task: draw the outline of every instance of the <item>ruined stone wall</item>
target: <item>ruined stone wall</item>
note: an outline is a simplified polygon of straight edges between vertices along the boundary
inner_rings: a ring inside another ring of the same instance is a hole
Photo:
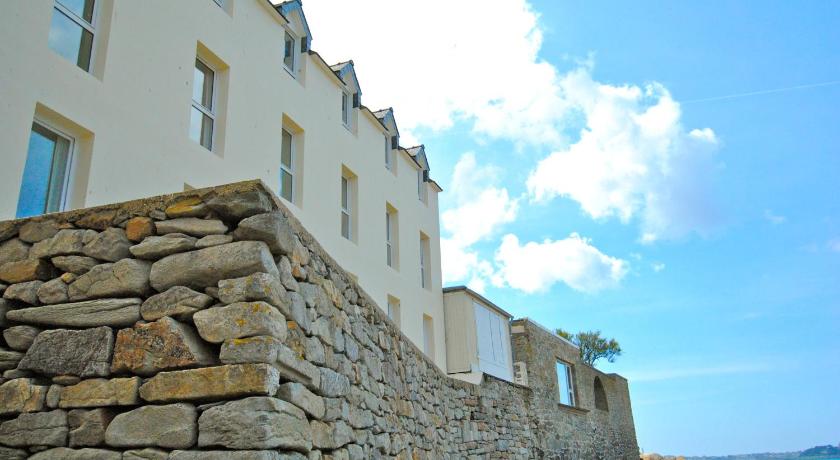
[[[526,363],[530,388],[532,392],[531,415],[537,431],[541,433],[535,443],[535,449],[551,458],[612,459],[616,458],[635,459],[639,457],[627,382],[624,378],[616,374],[606,374],[580,361],[578,349],[535,323],[525,319],[512,322],[513,361],[522,361]],[[560,403],[556,364],[558,360],[571,364],[575,403],[573,408]],[[596,405],[595,384],[596,377],[600,382],[603,397]]]
[[[73,459],[234,459],[493,458],[573,458],[547,447],[530,389],[491,378],[477,386],[448,378],[422,354],[259,182],[243,183],[22,220],[0,223],[0,371],[0,458]]]

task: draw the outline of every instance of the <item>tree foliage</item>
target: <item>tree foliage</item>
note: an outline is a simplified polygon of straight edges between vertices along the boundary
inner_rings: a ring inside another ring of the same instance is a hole
[[[557,335],[567,339],[579,347],[580,353],[580,359],[584,362],[594,367],[596,362],[601,359],[605,359],[612,363],[622,352],[620,345],[615,339],[602,337],[600,330],[592,331],[583,331],[573,334],[562,329],[556,329]]]

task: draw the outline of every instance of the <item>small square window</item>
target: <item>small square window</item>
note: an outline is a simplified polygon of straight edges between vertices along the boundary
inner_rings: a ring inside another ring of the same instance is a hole
[[[51,49],[60,55],[69,60],[85,71],[90,71],[94,49],[95,21],[95,10],[96,4],[94,0],[55,0],[48,42]]]
[[[64,210],[68,187],[73,145],[72,139],[35,122],[32,127],[17,209],[15,217],[20,218]]]

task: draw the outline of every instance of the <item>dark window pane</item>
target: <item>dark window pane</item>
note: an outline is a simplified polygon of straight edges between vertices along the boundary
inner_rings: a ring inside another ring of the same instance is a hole
[[[292,169],[292,136],[289,132],[284,129],[282,132],[281,162],[287,169]]]
[[[80,18],[85,20],[91,25],[93,22],[94,0],[58,0],[59,3],[72,12]]]
[[[287,200],[291,202],[293,197],[293,176],[288,172],[284,170],[281,170],[281,196]]]
[[[85,71],[89,71],[92,49],[93,39],[93,35],[71,19],[66,15],[57,9],[53,9],[53,15],[48,40],[50,48],[60,55],[75,63]]]
[[[289,33],[285,33],[284,59],[284,63],[289,69],[294,70],[294,63],[295,41]]]
[[[213,96],[214,74],[213,70],[200,61],[196,59],[194,76],[193,99],[209,110],[213,111]]]

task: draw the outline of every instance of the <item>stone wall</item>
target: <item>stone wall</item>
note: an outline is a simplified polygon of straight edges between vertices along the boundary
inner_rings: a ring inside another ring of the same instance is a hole
[[[534,448],[550,457],[585,459],[639,458],[639,453],[635,433],[627,381],[618,374],[606,374],[580,361],[578,348],[528,319],[512,321],[513,360],[526,362],[529,387],[532,391],[531,415],[540,434]],[[575,399],[574,408],[560,403],[556,364],[558,360],[571,364]],[[602,390],[596,405],[596,378]]]
[[[28,458],[45,459],[218,459],[509,458],[576,458],[547,440],[541,409],[535,411],[538,391],[490,378],[478,386],[448,378],[411,343],[260,182],[243,183],[34,218],[0,223],[0,371],[0,459]],[[599,458],[632,458],[617,446],[604,444],[574,451],[596,453]],[[578,424],[550,428],[578,430]]]

